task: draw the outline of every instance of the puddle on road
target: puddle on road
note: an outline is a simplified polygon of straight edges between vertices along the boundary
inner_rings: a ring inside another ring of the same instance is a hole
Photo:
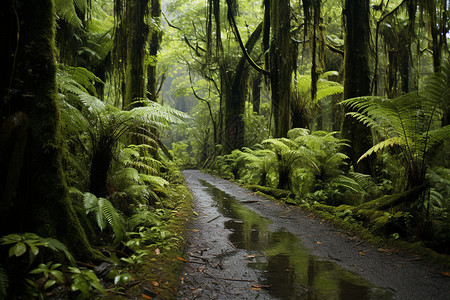
[[[225,227],[233,232],[229,236],[229,240],[238,248],[247,250],[252,254],[248,258],[248,266],[261,272],[261,284],[271,286],[266,290],[273,298],[292,299],[391,299],[395,296],[391,291],[373,286],[372,284],[353,273],[344,269],[336,263],[320,259],[311,255],[298,238],[286,230],[282,229],[274,233],[267,228],[272,223],[269,219],[264,218],[240,204],[236,199],[206,182],[201,179],[201,183],[217,204],[218,210],[226,217],[232,219],[225,222]]]

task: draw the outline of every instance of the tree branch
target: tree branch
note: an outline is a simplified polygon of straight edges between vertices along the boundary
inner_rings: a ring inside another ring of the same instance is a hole
[[[246,48],[245,47],[241,37],[237,26],[235,20],[233,13],[228,13],[228,18],[230,25],[233,29],[233,31],[246,58],[250,65],[254,68],[259,72],[263,73],[265,75],[270,75],[270,72],[262,68],[256,64],[250,56]],[[232,9],[232,5],[230,5],[230,0],[226,0],[229,11],[230,10]]]

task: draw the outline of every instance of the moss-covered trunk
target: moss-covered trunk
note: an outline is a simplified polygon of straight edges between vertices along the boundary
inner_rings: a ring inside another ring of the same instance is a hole
[[[344,99],[362,96],[366,96],[370,94],[369,52],[368,53],[370,33],[369,24],[369,0],[356,1],[350,0],[346,0],[344,11],[345,35],[344,62]],[[371,130],[363,124],[351,117],[345,115],[341,130],[343,138],[350,140],[351,149],[346,149],[347,154],[350,158],[355,171],[369,174],[371,173],[370,164],[368,159],[362,160],[358,165],[357,161],[361,155],[365,153],[372,145],[372,139]],[[346,109],[345,113],[350,112]]]
[[[132,107],[128,106],[133,102],[146,96],[144,69],[145,48],[148,34],[148,28],[145,23],[145,17],[147,13],[148,3],[149,0],[126,0],[126,8],[125,25],[127,29],[127,49],[125,83],[125,98],[123,102],[123,106],[128,109]]]
[[[0,17],[2,25],[1,44],[2,49],[0,59],[2,67],[0,71],[2,75],[1,86],[2,121],[12,115],[21,115],[27,118],[28,130],[20,130],[22,135],[27,135],[23,155],[23,167],[17,166],[19,175],[18,187],[8,205],[8,209],[0,211],[0,235],[12,232],[34,232],[42,236],[51,236],[62,240],[78,257],[91,258],[92,251],[73,208],[62,168],[62,153],[63,147],[57,101],[55,45],[55,14],[53,10],[53,0],[18,0],[4,2]],[[15,140],[23,140],[23,136],[17,136],[3,146],[2,156],[14,155],[7,150]],[[12,173],[0,166],[2,178],[8,178]],[[15,128],[3,128],[7,131]]]
[[[147,69],[147,97],[152,101],[157,102],[158,95],[157,82],[156,65],[157,67],[157,53],[159,48],[162,35],[161,32],[157,26],[150,27],[149,42],[149,63]],[[160,25],[161,12],[161,0],[151,0],[151,12],[152,24]]]
[[[243,53],[242,56],[236,68],[232,82],[231,93],[226,93],[225,104],[225,138],[224,149],[225,153],[230,153],[232,150],[241,148],[244,146],[245,126],[244,114],[245,112],[245,104],[248,87],[248,80],[249,72],[247,68],[247,59]],[[248,53],[250,54],[259,38],[262,31],[262,22],[254,31],[245,45]]]
[[[272,39],[269,52],[270,78],[272,97],[272,103],[275,131],[274,137],[286,137],[291,125],[291,116],[290,107],[292,72],[292,63],[291,52],[290,20],[291,14],[290,1],[286,0],[272,0],[270,4],[270,10],[271,18],[270,20]]]
[[[253,112],[257,114],[260,114],[261,99],[261,89],[262,79],[262,75],[263,74],[259,73],[252,77],[252,96]]]

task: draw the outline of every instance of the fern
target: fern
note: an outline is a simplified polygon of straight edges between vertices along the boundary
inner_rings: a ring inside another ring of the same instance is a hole
[[[94,195],[88,192],[85,192],[83,201],[86,210],[86,214],[93,214],[97,224],[102,232],[105,229],[107,224],[109,224],[114,232],[115,238],[114,242],[116,243],[123,239],[124,235],[124,229],[122,219],[110,201],[103,197],[98,198]]]
[[[69,261],[71,265],[75,265],[75,260],[74,258],[66,246],[60,241],[56,239],[52,238],[41,238],[42,242],[44,242],[46,247],[54,251],[63,253]]]
[[[432,150],[450,135],[450,125],[441,127],[440,121],[443,114],[450,104],[450,66],[447,62],[440,73],[435,74],[427,79],[423,91],[409,93],[394,99],[387,99],[379,97],[362,97],[345,100],[341,104],[353,108],[356,112],[348,114],[364,124],[376,130],[384,139],[361,156],[360,160],[387,147],[398,146],[402,153],[400,157],[407,174],[408,180],[407,189],[422,184],[425,180],[425,176]]]
[[[79,18],[76,12],[75,7],[75,3],[82,4],[79,2],[84,2],[85,4],[85,1],[78,1],[74,2],[73,0],[55,0],[54,3],[56,13],[58,17],[59,18],[65,21],[75,27],[80,27],[82,26],[82,22]],[[80,5],[77,6],[80,7]]]

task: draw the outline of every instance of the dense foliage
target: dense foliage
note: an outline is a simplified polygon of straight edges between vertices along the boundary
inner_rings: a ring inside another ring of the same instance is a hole
[[[24,296],[36,298],[91,298],[96,293],[119,294],[133,285],[131,273],[151,255],[162,256],[182,245],[177,220],[185,220],[189,199],[179,168],[203,168],[289,203],[332,214],[336,218],[356,222],[380,235],[408,241],[420,241],[447,255],[450,248],[450,141],[450,86],[448,1],[377,0],[261,0],[193,0],[8,0],[0,12],[1,34],[0,75],[0,298]]]

